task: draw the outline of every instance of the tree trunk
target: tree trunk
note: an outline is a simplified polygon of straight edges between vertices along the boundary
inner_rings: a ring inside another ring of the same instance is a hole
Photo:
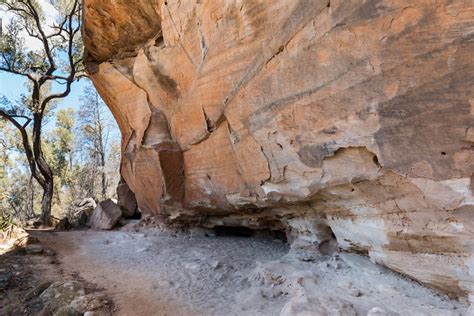
[[[51,212],[54,189],[53,177],[49,178],[51,179],[47,179],[44,187],[42,187],[43,191],[41,206],[41,213],[40,220],[44,225],[48,225],[48,227],[51,223]]]
[[[99,106],[99,97],[97,93],[95,95],[95,105],[96,117],[95,121],[96,129],[98,133],[97,137],[97,141],[98,149],[100,157],[101,177],[102,195],[102,199],[106,200],[107,188],[107,183],[105,169],[105,148],[103,130],[103,123],[101,117],[101,112]]]
[[[27,200],[28,198],[27,204],[27,208],[26,206],[27,212],[27,218],[30,219],[34,217],[35,216],[34,207],[34,202],[35,194],[34,189],[33,176],[31,175],[28,183],[27,192]]]
[[[45,158],[42,150],[41,141],[41,133],[43,116],[43,112],[33,114],[33,146],[34,160],[37,167],[42,176],[43,180],[40,184],[43,190],[43,193],[41,205],[41,212],[40,221],[45,225],[50,225],[51,210],[54,191],[53,174],[51,169]]]
[[[106,200],[107,186],[106,180],[105,165],[105,155],[102,151],[101,156],[101,171],[102,189],[102,199]]]

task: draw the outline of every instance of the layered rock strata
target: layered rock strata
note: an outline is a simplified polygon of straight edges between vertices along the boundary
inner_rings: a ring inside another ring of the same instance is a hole
[[[145,213],[158,215],[170,221],[181,221],[203,226],[244,226],[288,231],[297,244],[319,250],[336,238],[340,248],[367,254],[372,260],[453,295],[474,295],[474,61],[474,7],[470,1],[338,0],[290,0],[269,1],[247,0],[203,0],[199,1],[157,0],[84,0],[84,35],[88,70],[100,94],[113,112],[122,133],[122,176],[136,197],[139,209]]]

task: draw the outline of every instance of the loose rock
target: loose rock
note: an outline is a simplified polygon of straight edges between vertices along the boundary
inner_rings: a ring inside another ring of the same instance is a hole
[[[33,255],[42,254],[44,249],[42,248],[44,247],[38,244],[30,244],[32,245],[27,245],[25,249],[27,254]]]
[[[119,206],[115,202],[108,198],[107,200],[100,202],[94,210],[89,221],[89,225],[93,228],[98,229],[109,230],[113,228],[117,224],[120,219],[122,212]]]
[[[71,302],[70,306],[76,310],[82,313],[99,309],[105,306],[108,302],[105,296],[100,294],[89,294],[87,295],[77,297]]]
[[[55,256],[56,254],[56,252],[54,250],[50,249],[45,249],[44,251],[45,255],[50,256]]]
[[[12,273],[6,269],[1,269],[0,272],[0,292],[5,290],[7,287],[12,277]]]
[[[118,200],[117,204],[119,205],[122,210],[122,216],[126,218],[128,218],[133,217],[137,210],[137,204],[136,200],[135,195],[130,189],[128,185],[124,182],[121,182],[117,187],[117,194]]]
[[[85,295],[85,290],[81,283],[74,281],[69,281],[65,282],[55,282],[50,285],[40,296],[43,301],[45,305],[45,310],[53,313],[58,310],[62,307],[68,306],[76,298]]]
[[[82,313],[69,306],[62,306],[55,312],[54,312],[53,316],[82,316]]]
[[[389,314],[384,310],[381,308],[377,307],[373,307],[368,311],[367,316],[385,316]]]

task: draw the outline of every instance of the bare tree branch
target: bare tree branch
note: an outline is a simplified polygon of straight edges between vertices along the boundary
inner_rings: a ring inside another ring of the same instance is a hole
[[[20,133],[22,138],[22,142],[28,162],[31,171],[33,176],[38,182],[41,186],[45,184],[44,178],[40,177],[36,171],[37,167],[31,147],[29,140],[28,134],[26,128],[32,120],[26,116],[27,122],[24,124],[22,124],[15,119],[15,117],[25,117],[20,115],[11,115],[0,109],[0,116],[12,123],[17,129]]]
[[[0,67],[0,71],[8,72],[9,73],[26,77],[30,80],[34,82],[36,81],[31,75],[26,73],[22,73],[16,70],[2,67]]]

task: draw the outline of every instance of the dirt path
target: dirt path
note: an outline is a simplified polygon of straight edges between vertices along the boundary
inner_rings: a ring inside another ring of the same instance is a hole
[[[385,310],[388,314],[399,313],[403,315],[466,315],[466,305],[439,295],[417,284],[373,264],[363,257],[345,254],[332,258],[326,257],[316,262],[304,262],[287,255],[289,246],[279,241],[259,238],[213,237],[141,233],[84,231],[67,232],[37,232],[33,233],[42,243],[56,250],[63,270],[73,273],[105,290],[114,301],[120,315],[280,315],[294,315],[298,311],[315,315],[338,311],[345,315],[366,315],[368,311]]]
[[[74,231],[57,233],[34,233],[33,236],[39,238],[42,244],[47,245],[56,251],[64,269],[69,272],[78,274],[90,282],[106,289],[122,315],[191,315],[212,313],[220,314],[222,308],[232,302],[235,294],[241,291],[248,283],[247,278],[255,266],[256,261],[272,261],[282,256],[288,251],[284,243],[261,239],[236,238],[174,237],[168,235],[150,236],[120,232]]]

